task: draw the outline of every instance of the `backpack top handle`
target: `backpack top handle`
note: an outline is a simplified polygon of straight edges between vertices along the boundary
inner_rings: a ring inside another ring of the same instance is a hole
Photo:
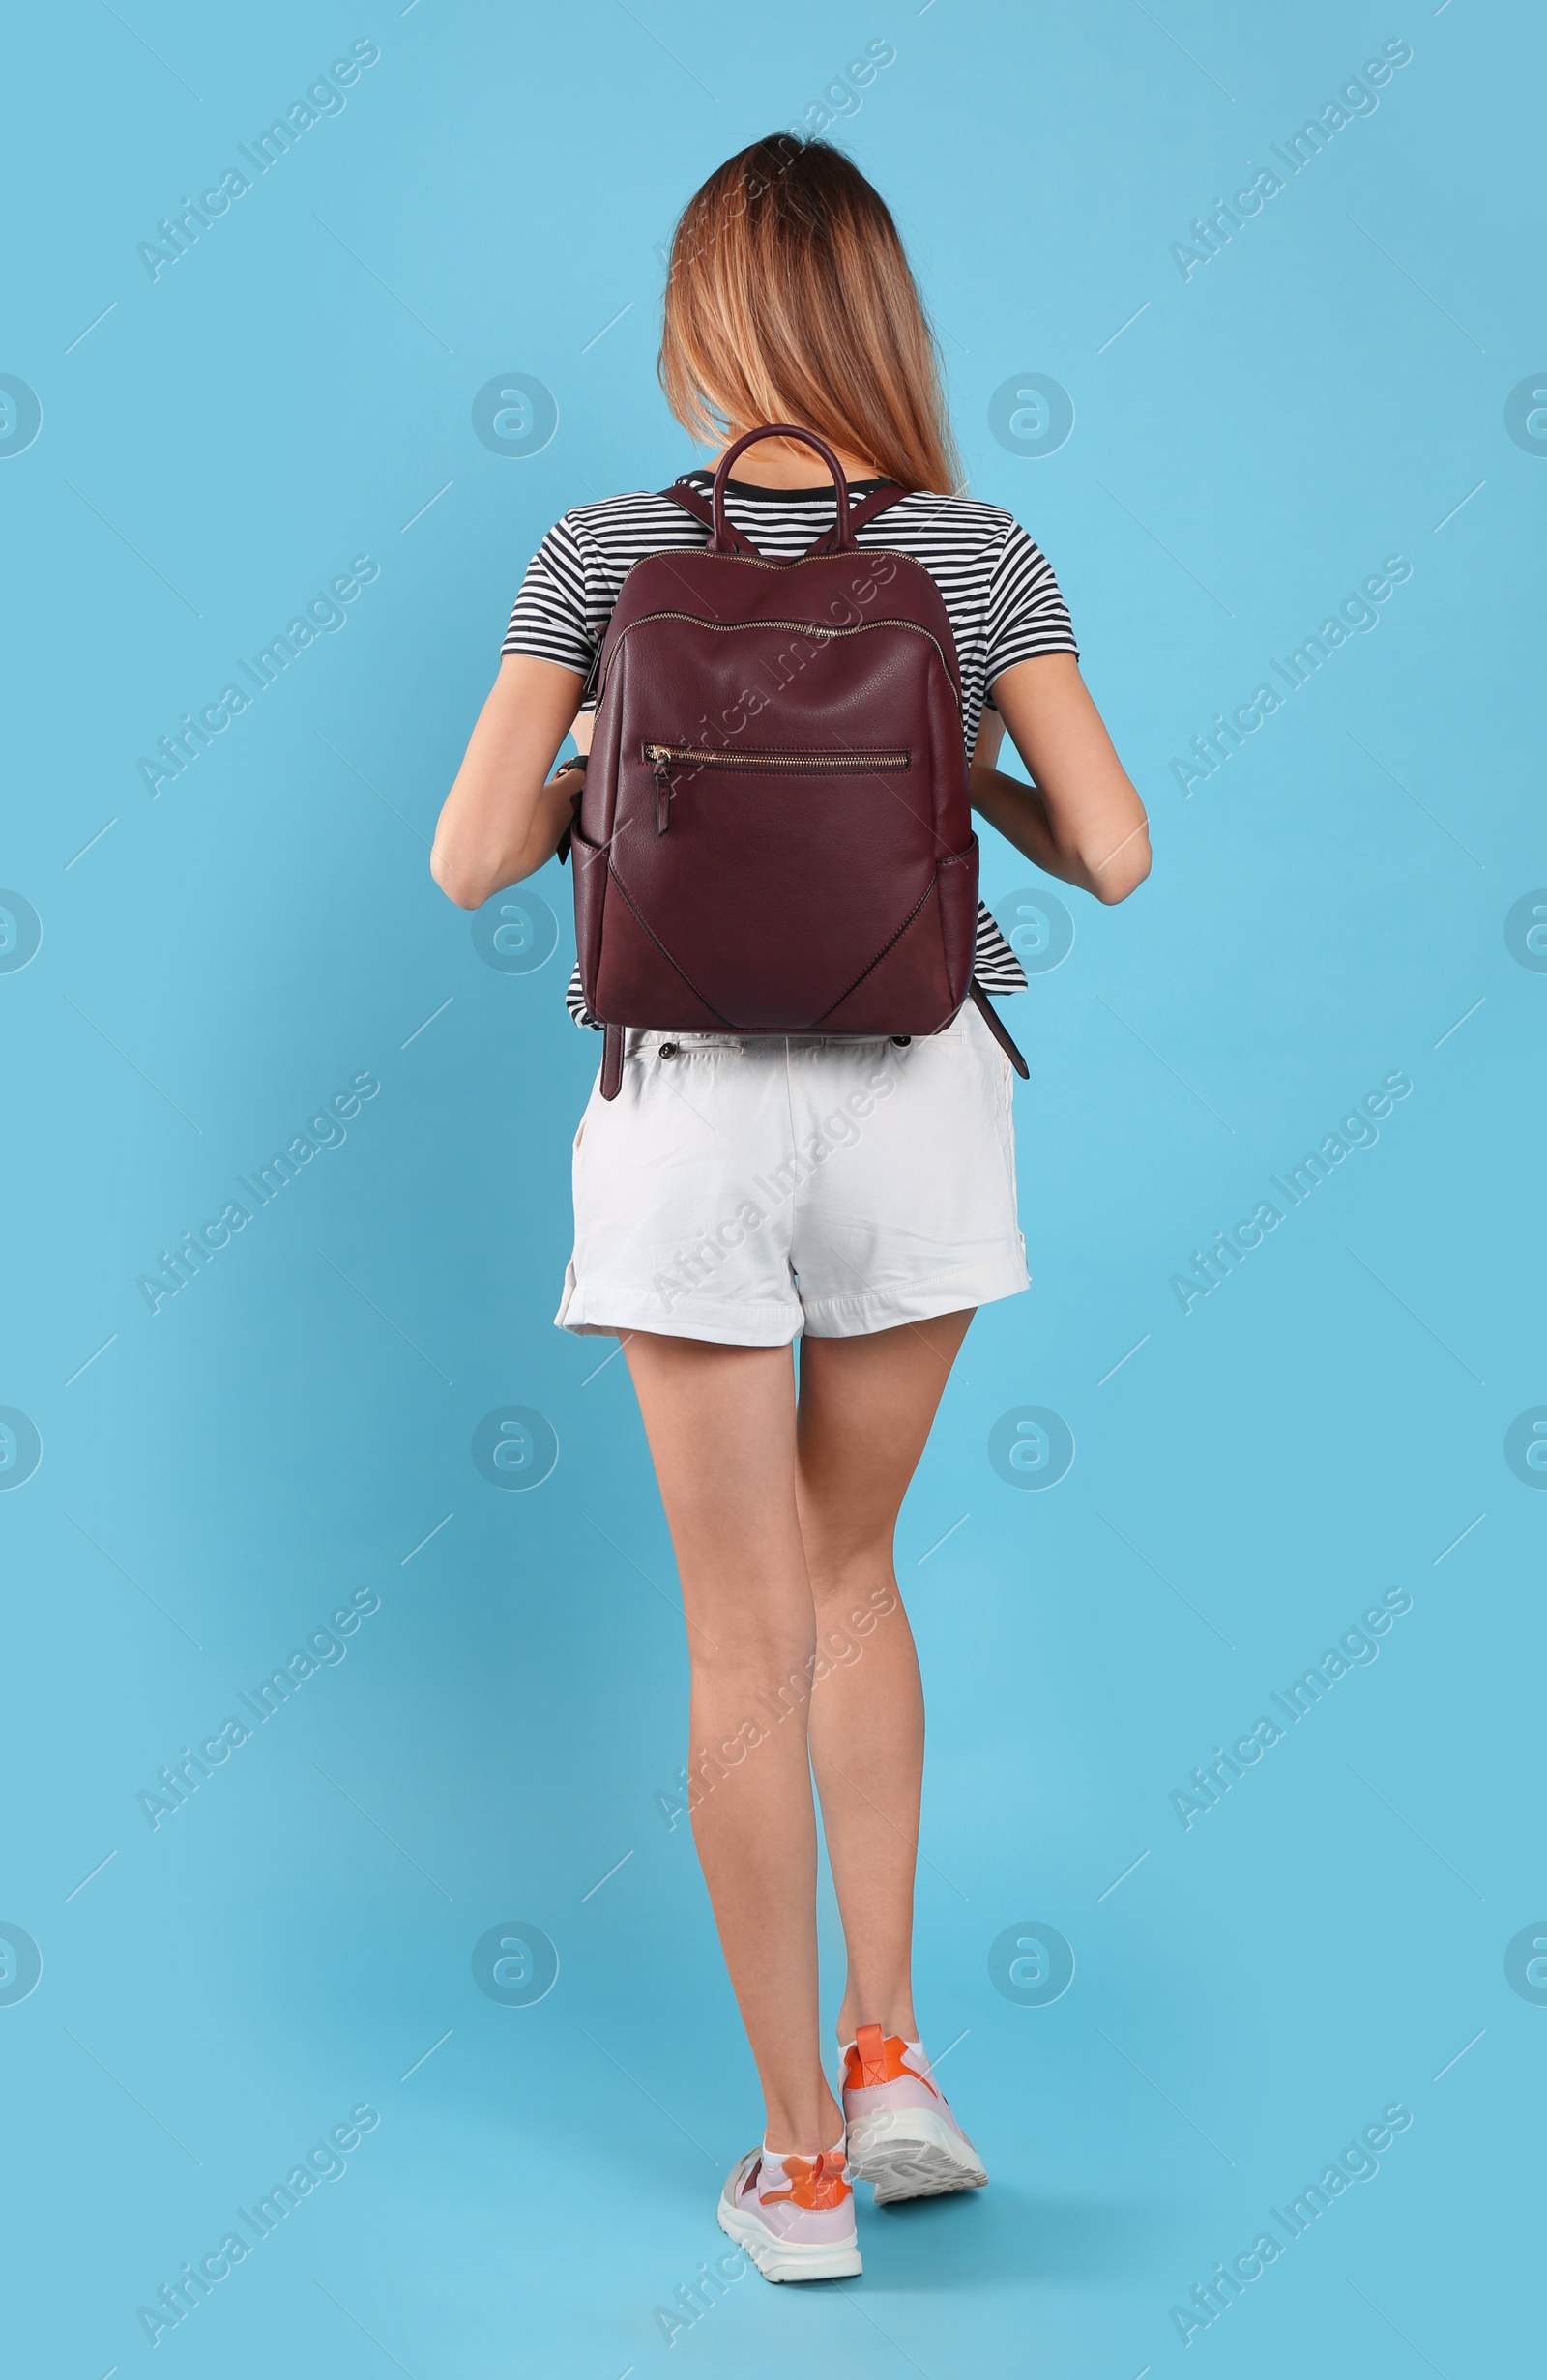
[[[823,440],[809,432],[788,424],[773,424],[747,431],[725,451],[715,472],[712,497],[713,530],[709,550],[719,553],[736,550],[733,528],[728,533],[724,508],[726,479],[736,459],[756,441],[771,437],[798,441],[813,449],[830,470],[833,479],[836,504],[835,538],[832,550],[850,553],[857,550],[851,524],[847,481],[835,455]]]

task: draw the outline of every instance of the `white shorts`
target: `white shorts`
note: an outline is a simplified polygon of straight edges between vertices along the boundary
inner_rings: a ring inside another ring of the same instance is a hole
[[[575,1244],[556,1322],[569,1332],[618,1335],[637,1330],[730,1345],[783,1347],[801,1333],[832,1338],[860,1335],[1011,1296],[1030,1286],[1016,1207],[1010,1064],[971,1002],[945,1032],[906,1043],[628,1031],[621,1090],[612,1103],[594,1090],[573,1144]]]

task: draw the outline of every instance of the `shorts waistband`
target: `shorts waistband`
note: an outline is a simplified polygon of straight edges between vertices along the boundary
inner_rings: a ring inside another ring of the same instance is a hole
[[[821,1048],[862,1050],[907,1046],[912,1036],[812,1034],[740,1034],[733,1032],[677,1031],[626,1028],[625,1058],[667,1058],[703,1051],[727,1050],[745,1055],[764,1050]]]

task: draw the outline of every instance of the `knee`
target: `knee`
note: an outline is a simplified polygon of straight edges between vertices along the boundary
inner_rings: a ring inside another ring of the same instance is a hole
[[[859,1659],[864,1645],[891,1616],[902,1612],[901,1599],[887,1557],[812,1575],[817,1658],[839,1668]]]
[[[691,1670],[695,1692],[719,1698],[729,1694],[772,1689],[776,1682],[808,1671],[816,1647],[813,1612],[808,1609],[803,1615],[776,1619],[771,1615],[743,1616],[733,1628],[716,1619],[713,1640],[701,1627],[689,1631]]]
[[[846,1615],[851,1608],[864,1603],[869,1593],[891,1580],[892,1527],[830,1527],[815,1520],[804,1527],[807,1569],[820,1626],[825,1615]]]

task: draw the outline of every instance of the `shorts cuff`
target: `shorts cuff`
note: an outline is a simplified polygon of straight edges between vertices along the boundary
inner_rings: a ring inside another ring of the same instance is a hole
[[[924,1321],[951,1312],[991,1303],[1026,1291],[1032,1283],[1020,1249],[1001,1257],[938,1275],[930,1282],[907,1284],[838,1298],[804,1300],[804,1334],[814,1338],[839,1338],[863,1335],[903,1324]]]
[[[598,1292],[588,1300],[579,1285],[569,1280],[554,1320],[557,1326],[574,1335],[626,1336],[640,1332],[731,1346],[777,1348],[791,1345],[803,1327],[800,1307],[767,1302],[743,1304],[687,1297],[668,1311],[656,1295]]]

